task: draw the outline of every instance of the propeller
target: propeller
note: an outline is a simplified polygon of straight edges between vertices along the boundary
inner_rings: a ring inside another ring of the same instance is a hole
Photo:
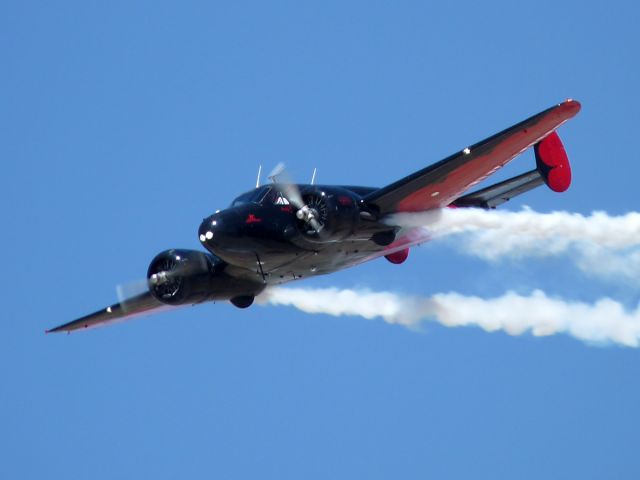
[[[280,162],[272,171],[268,178],[278,185],[291,204],[297,209],[296,213],[296,217],[300,220],[306,223],[317,233],[321,231],[323,227],[318,220],[318,211],[305,203],[299,188],[297,184],[292,181],[291,177],[285,167],[284,163]]]
[[[161,297],[171,297],[181,285],[181,277],[185,272],[185,267],[178,263],[169,263],[166,261],[161,266],[161,270],[153,274],[147,279],[140,279],[117,285],[116,290],[118,301],[125,312],[128,310],[129,302],[134,298],[153,290],[155,294]]]
[[[128,311],[128,308],[130,300],[145,293],[149,292],[148,280],[144,279],[137,280],[117,285],[116,288],[117,299],[124,312]]]

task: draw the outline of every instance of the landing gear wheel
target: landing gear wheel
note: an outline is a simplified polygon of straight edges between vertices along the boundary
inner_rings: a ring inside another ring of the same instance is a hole
[[[238,308],[246,308],[250,306],[251,306],[254,301],[255,296],[239,296],[231,299],[230,300],[231,303]]]

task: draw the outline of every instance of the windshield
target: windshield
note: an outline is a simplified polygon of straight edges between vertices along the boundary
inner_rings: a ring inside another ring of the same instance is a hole
[[[249,203],[260,203],[260,201],[270,189],[270,187],[260,187],[243,194],[238,197],[232,202],[231,206],[237,206]]]
[[[275,189],[270,186],[263,186],[242,194],[233,201],[231,205],[233,207],[249,203],[262,204],[289,205],[290,203],[283,192],[278,189]]]

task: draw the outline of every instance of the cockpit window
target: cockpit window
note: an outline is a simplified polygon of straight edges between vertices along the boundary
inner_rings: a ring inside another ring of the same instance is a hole
[[[286,198],[282,192],[277,192],[273,203],[277,205],[289,205],[290,203],[288,199]]]
[[[271,204],[284,206],[291,204],[282,191],[275,189],[270,186],[263,186],[241,195],[234,200],[231,205],[233,207],[249,203],[262,204]]]
[[[232,202],[231,206],[235,207],[236,206],[242,205],[250,202],[253,192],[248,192],[238,197]]]
[[[250,203],[259,203],[262,198],[272,189],[268,186],[264,186],[250,191],[243,194],[238,197],[232,202],[231,206],[237,206]]]
[[[265,204],[272,204],[280,206],[285,206],[290,204],[290,202],[282,191],[276,188],[272,188],[268,194],[264,196],[260,203]]]

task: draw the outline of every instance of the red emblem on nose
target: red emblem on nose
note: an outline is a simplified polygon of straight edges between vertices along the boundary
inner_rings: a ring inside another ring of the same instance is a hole
[[[246,224],[258,223],[262,221],[262,219],[257,217],[253,214],[251,212],[251,215],[250,213],[245,221]]]

